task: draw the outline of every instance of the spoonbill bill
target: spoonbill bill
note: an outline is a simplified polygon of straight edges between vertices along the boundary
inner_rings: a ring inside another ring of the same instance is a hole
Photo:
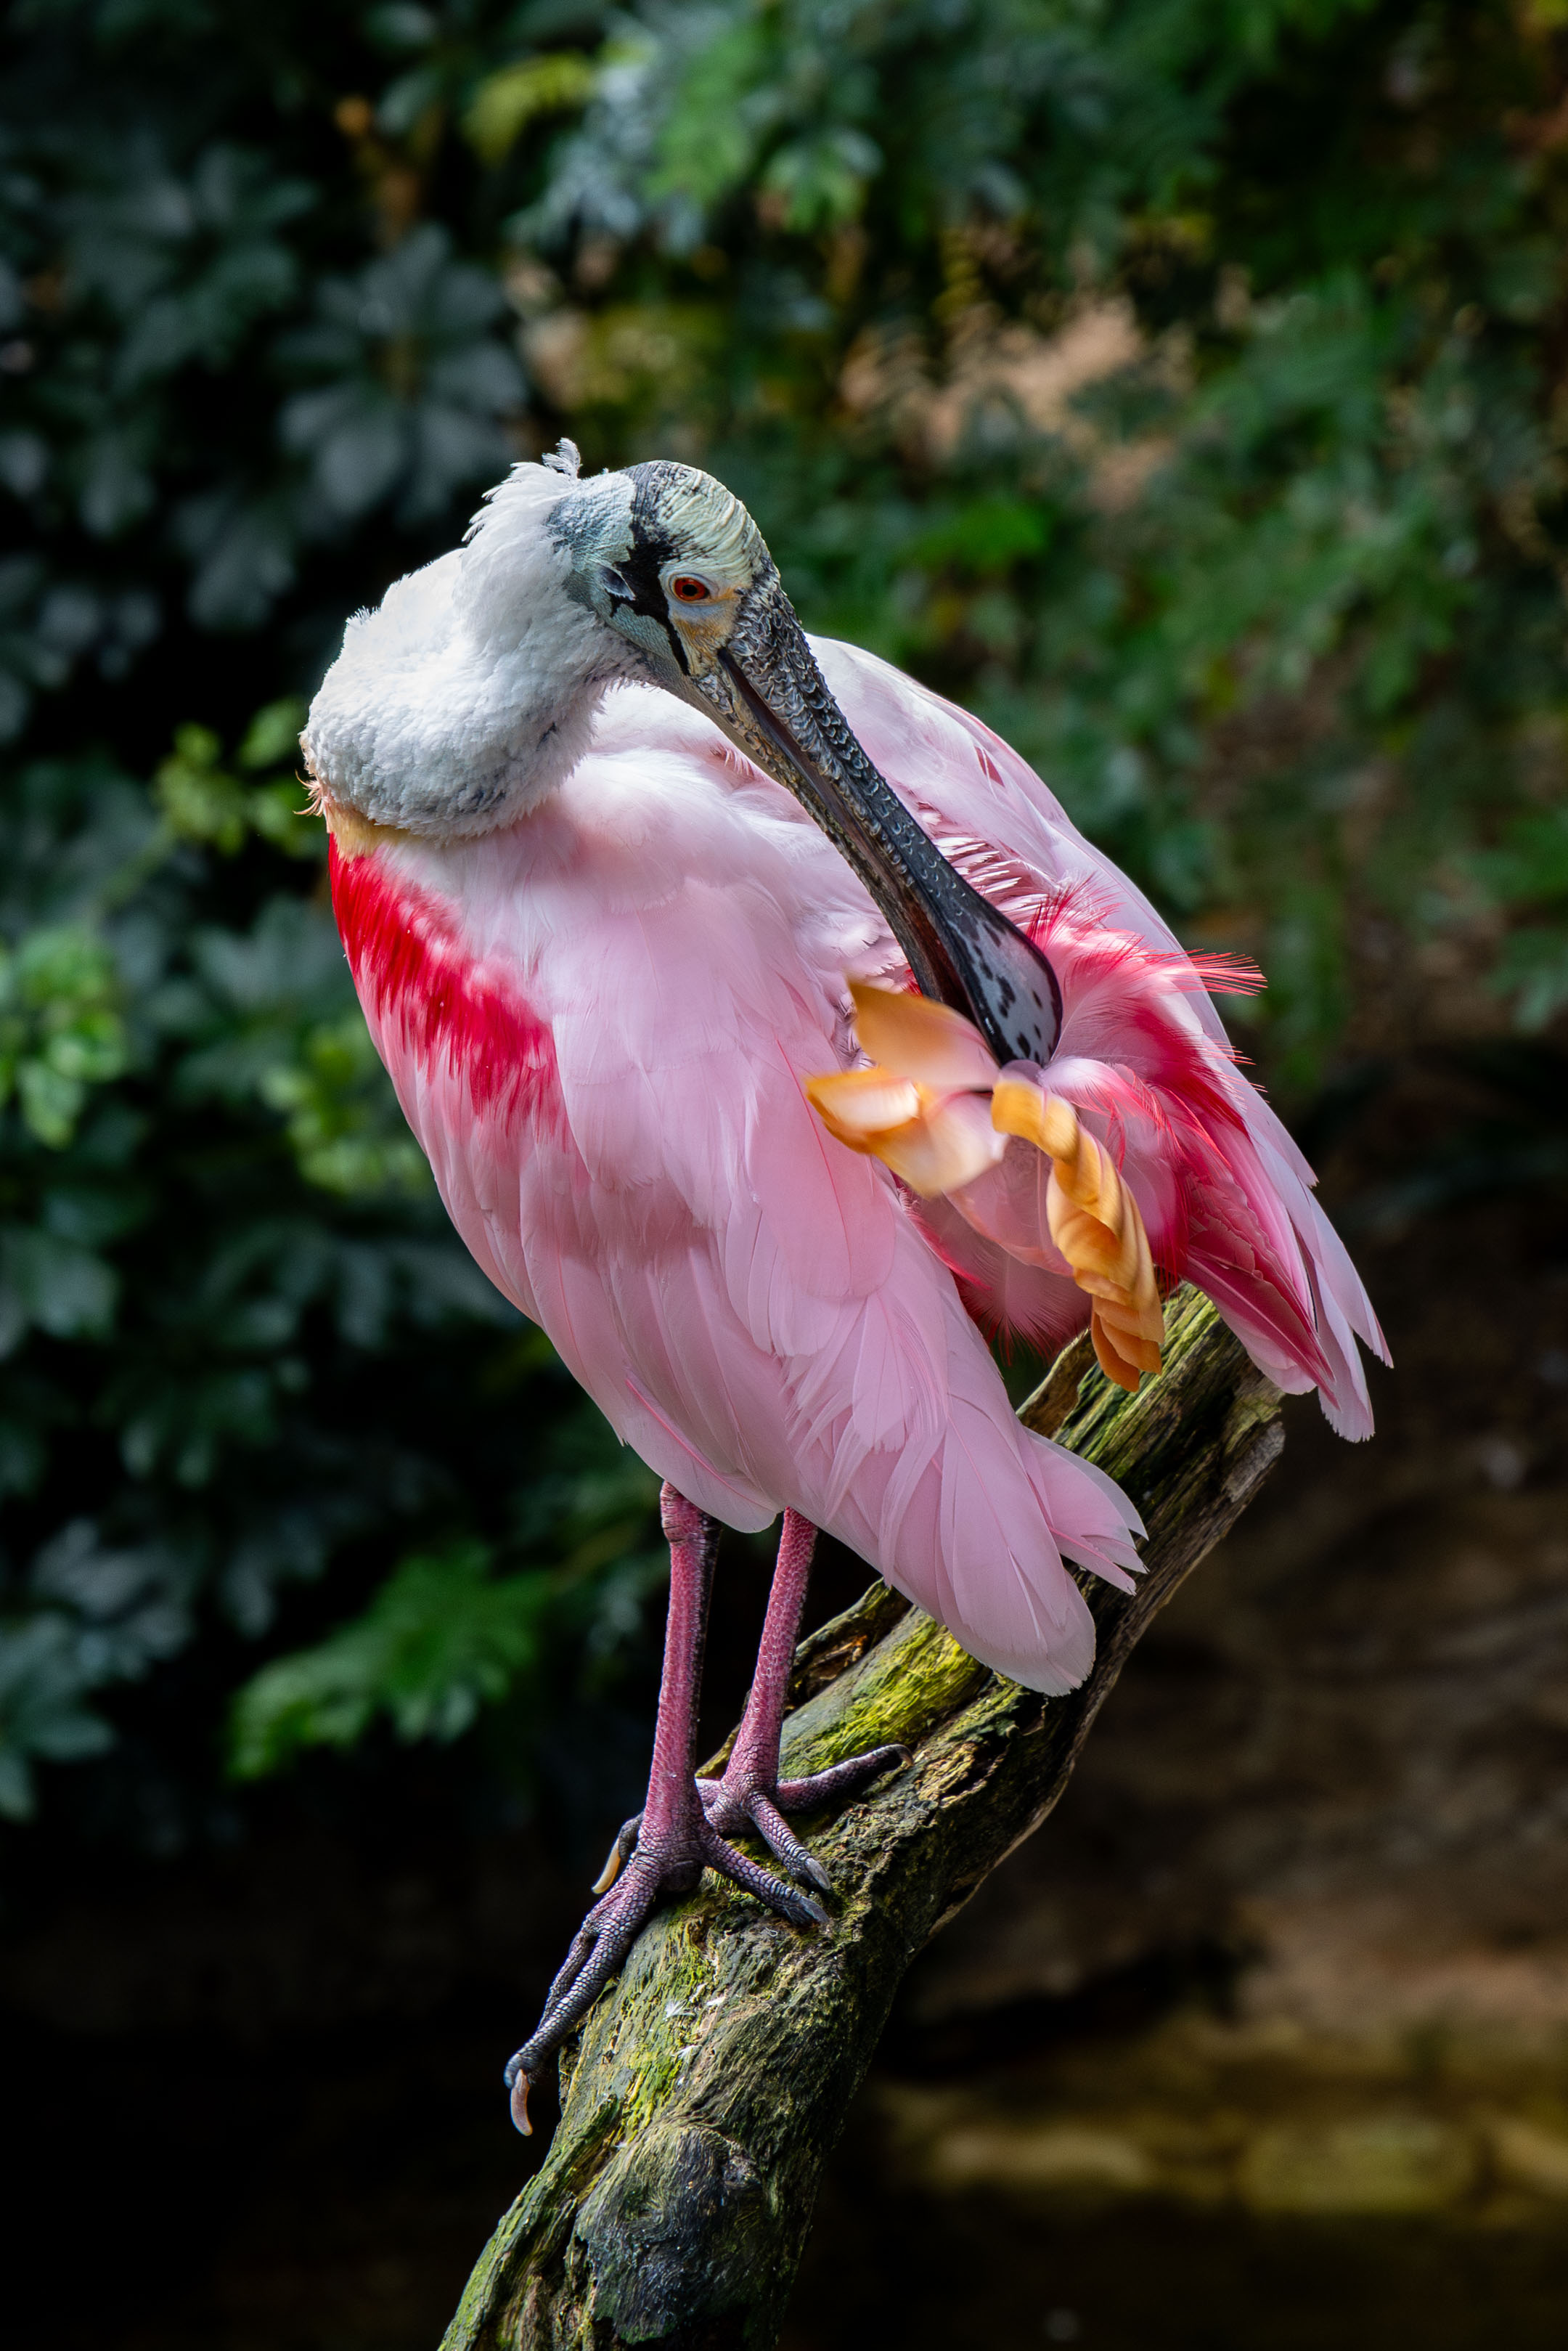
[[[539,1325],[617,1433],[660,1474],[673,1578],[647,1805],[622,1834],[535,2032],[506,2069],[521,2129],[529,2082],[612,1975],[655,1901],[716,1867],[797,1926],[824,1923],[825,1875],[787,1820],[907,1760],[884,1747],[803,1782],[779,1783],[779,1726],[816,1530],[829,1529],[996,1670],[1048,1693],[1074,1687],[1092,1662],[1093,1624],[1064,1557],[1127,1589],[1139,1519],[1108,1479],[1017,1423],[981,1326],[1054,1345],[1088,1323],[1107,1372],[1129,1386],[1159,1364],[1160,1278],[1198,1282],[1264,1370],[1286,1390],[1317,1388],[1331,1421],[1352,1437],[1372,1428],[1356,1336],[1384,1352],[1364,1289],[1312,1195],[1312,1174],[1232,1055],[1208,991],[1241,975],[1190,959],[1143,895],[1082,837],[1026,762],[975,719],[862,651],[804,635],[753,519],[719,482],[685,465],[653,462],[584,479],[570,443],[491,491],[464,542],[352,619],[301,742],[329,828],[335,913],[370,1028],[456,1228],[490,1280]],[[743,1729],[721,1781],[695,1780],[695,1700],[719,1524],[758,1531],[783,1512],[779,1560]],[[727,1841],[751,1824],[796,1884],[758,1867]]]

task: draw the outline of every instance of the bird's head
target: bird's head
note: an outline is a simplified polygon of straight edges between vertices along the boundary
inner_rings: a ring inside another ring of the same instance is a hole
[[[574,483],[551,510],[546,528],[568,559],[567,591],[627,644],[637,665],[654,681],[684,694],[693,682],[710,681],[721,669],[729,648],[758,608],[782,594],[779,575],[763,538],[744,506],[714,477],[685,465],[654,462]]]
[[[392,590],[380,611],[355,622],[312,709],[303,741],[328,801],[413,831],[448,835],[483,831],[528,812],[581,756],[601,692],[613,680],[641,677],[694,705],[801,802],[861,876],[904,951],[922,991],[974,1019],[999,1062],[1049,1060],[1060,1027],[1061,996],[1048,961],[946,862],[874,767],[829,690],[760,532],[745,507],[718,480],[689,465],[655,461],[580,480],[576,449],[569,442],[542,465],[519,466],[491,496],[462,549]],[[401,650],[405,674],[387,674]]]

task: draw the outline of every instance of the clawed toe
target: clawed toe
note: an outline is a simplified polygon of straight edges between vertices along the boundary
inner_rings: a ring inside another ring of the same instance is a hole
[[[820,1903],[736,1852],[705,1818],[694,1835],[666,1853],[637,1844],[640,1816],[625,1824],[615,1841],[602,1880],[610,1888],[588,1913],[549,1992],[539,2023],[529,2040],[510,2057],[504,2071],[515,2126],[524,2136],[532,2133],[527,2106],[529,2086],[550,2054],[568,2038],[617,1970],[662,1895],[690,1893],[706,1865],[726,1876],[797,1928],[826,1927],[830,1916]]]
[[[789,1825],[779,1808],[764,1791],[757,1790],[745,1801],[744,1811],[777,1860],[797,1878],[829,1893],[833,1889],[831,1876]]]
[[[859,1792],[887,1771],[904,1768],[914,1761],[911,1750],[901,1744],[889,1744],[872,1749],[803,1779],[781,1781],[773,1792],[779,1808],[787,1812],[808,1811]]]
[[[592,1891],[599,1896],[609,1892],[636,1849],[643,1815],[640,1813],[627,1820],[617,1834],[600,1876],[593,1883]]]
[[[732,1777],[734,1765],[722,1780],[697,1782],[709,1826],[729,1836],[753,1827],[779,1864],[798,1880],[829,1893],[833,1881],[784,1818],[786,1813],[807,1812],[858,1792],[884,1771],[908,1764],[911,1751],[900,1745],[887,1745],[866,1751],[804,1779],[768,1782],[760,1774],[742,1772]]]
[[[514,2124],[524,2136],[531,2134],[527,2097],[531,2082],[549,2055],[559,2047],[598,1996],[634,1939],[661,1891],[661,1874],[653,1868],[632,1869],[588,1913],[549,1992],[539,2023],[530,2039],[510,2057],[504,2070]]]
[[[706,1861],[796,1927],[826,1927],[830,1916],[821,1904],[737,1853],[710,1824],[704,1838],[704,1854]],[[831,1890],[831,1882],[823,1876],[821,1881],[826,1890]]]

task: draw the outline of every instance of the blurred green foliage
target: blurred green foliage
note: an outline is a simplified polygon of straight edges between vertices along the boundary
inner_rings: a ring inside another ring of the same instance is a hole
[[[581,1649],[591,1667],[638,1625],[642,1600],[667,1572],[663,1547],[639,1552],[631,1548],[646,1531],[654,1480],[629,1458],[617,1469],[576,1479],[545,1513],[541,1531],[566,1553],[558,1564],[497,1577],[494,1548],[473,1540],[403,1562],[382,1587],[365,1613],[310,1649],[277,1659],[250,1681],[235,1708],[233,1761],[241,1777],[261,1777],[310,1745],[350,1746],[382,1711],[402,1740],[452,1740],[470,1728],[483,1706],[514,1695],[543,1711],[546,1677],[568,1644]]]
[[[1568,13],[1552,0],[481,0],[228,10],[209,0],[17,0],[0,73],[0,726],[15,755],[0,802],[0,1484],[9,1496],[0,1616],[0,1807],[32,1802],[28,1757],[88,1759],[120,1719],[93,1695],[193,1658],[213,1735],[255,1639],[286,1648],[240,1701],[237,1753],[248,1771],[388,1717],[401,1735],[452,1736],[484,1701],[569,1681],[646,1577],[648,1496],[628,1510],[607,1439],[455,1249],[366,1043],[320,897],[318,838],[292,767],[298,716],[351,608],[455,538],[483,485],[569,430],[592,465],[669,454],[709,465],[751,503],[808,623],[875,647],[990,716],[1195,940],[1250,949],[1270,975],[1249,1042],[1290,1099],[1344,1050],[1420,1032],[1433,950],[1541,1028],[1568,1006],[1568,704],[1563,611]],[[569,1456],[582,1494],[538,1505]],[[277,1604],[332,1563],[329,1591]]]

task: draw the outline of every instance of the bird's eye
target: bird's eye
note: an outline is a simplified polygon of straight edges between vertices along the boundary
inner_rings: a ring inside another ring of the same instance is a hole
[[[679,601],[690,603],[709,600],[711,590],[703,580],[694,576],[678,574],[670,580],[671,592]]]

